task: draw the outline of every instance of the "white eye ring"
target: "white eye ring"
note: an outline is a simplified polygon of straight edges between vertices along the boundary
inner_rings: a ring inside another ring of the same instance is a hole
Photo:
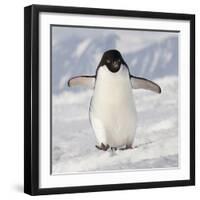
[[[110,63],[111,61],[108,59],[106,59],[106,63]]]

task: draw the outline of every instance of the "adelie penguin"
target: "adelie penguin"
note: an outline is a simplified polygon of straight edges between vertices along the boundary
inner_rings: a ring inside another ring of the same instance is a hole
[[[93,76],[80,76],[72,77],[68,82],[68,87],[77,86],[86,86],[94,89],[93,95],[91,99],[90,105],[89,112],[90,121],[97,139],[97,143],[96,147],[101,150],[116,149],[118,148],[123,149],[128,149],[132,148],[132,147],[136,133],[137,116],[133,92],[132,94],[132,89],[143,89],[150,90],[157,93],[161,93],[161,88],[155,83],[151,81],[144,78],[137,77],[130,74],[129,68],[119,51],[115,50],[109,50],[104,53],[96,70],[96,74]]]

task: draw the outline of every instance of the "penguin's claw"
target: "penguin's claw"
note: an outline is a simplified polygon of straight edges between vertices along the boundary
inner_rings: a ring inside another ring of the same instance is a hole
[[[104,143],[101,143],[101,146],[95,145],[96,148],[100,150],[107,151],[110,147],[112,151],[116,151],[117,149],[117,147],[111,147],[107,144],[106,146]],[[132,145],[126,145],[125,147],[118,149],[121,150],[133,149]]]
[[[116,151],[117,149],[117,147],[111,147],[112,152],[113,151]]]
[[[97,149],[102,150],[102,148],[100,146],[96,145],[95,146]]]
[[[124,147],[119,149],[122,150],[133,149],[132,145],[127,145]]]
[[[96,145],[95,147],[100,150],[107,151],[108,150],[110,146],[108,145],[109,144],[105,145],[102,143],[101,142],[101,146]]]

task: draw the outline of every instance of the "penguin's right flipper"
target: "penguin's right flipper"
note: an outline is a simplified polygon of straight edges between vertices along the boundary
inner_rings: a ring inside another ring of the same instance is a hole
[[[143,89],[150,90],[157,93],[161,93],[161,89],[159,85],[155,83],[154,82],[144,78],[133,76],[131,74],[130,78],[131,78],[132,87],[135,89]]]
[[[68,85],[69,87],[76,86],[84,86],[90,88],[94,88],[95,84],[95,78],[97,77],[93,76],[77,76],[70,78],[68,81]]]

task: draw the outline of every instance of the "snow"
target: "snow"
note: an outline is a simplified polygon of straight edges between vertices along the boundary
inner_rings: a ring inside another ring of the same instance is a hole
[[[85,39],[87,40],[83,40],[78,46],[75,52],[74,51],[74,55],[78,58],[80,58],[83,53],[87,48],[89,45],[91,41],[91,39]]]
[[[160,57],[161,51],[159,49],[154,53],[153,58],[153,60],[150,68],[149,71],[151,73],[155,70]]]
[[[96,143],[94,134],[90,124],[88,111],[91,97],[93,92],[92,90],[81,90],[78,92],[72,89],[53,96],[52,123],[52,168],[53,174],[77,173],[84,172],[102,172],[113,170],[145,170],[178,167],[178,84],[178,80],[177,76],[169,76],[167,77],[153,80],[161,86],[162,92],[160,95],[149,91],[141,90],[132,90],[135,96],[136,106],[138,114],[138,124],[136,138],[133,145],[135,149],[122,151],[123,150],[111,151],[111,150],[104,152],[95,148]]]

